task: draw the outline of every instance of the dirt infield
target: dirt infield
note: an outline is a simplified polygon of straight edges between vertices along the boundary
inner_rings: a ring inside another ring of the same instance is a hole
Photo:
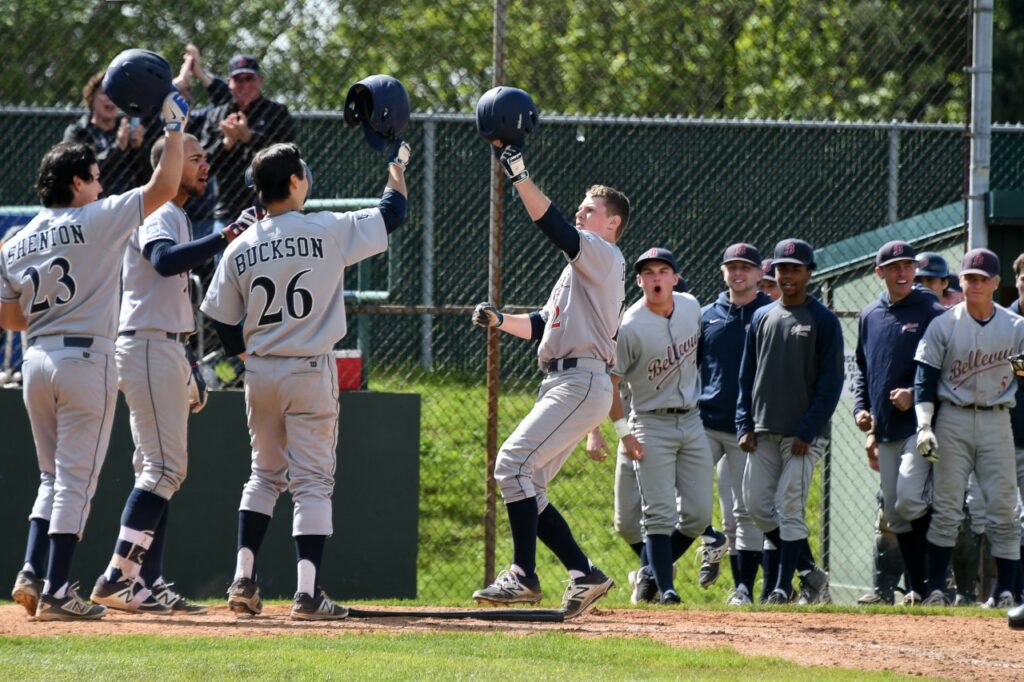
[[[271,606],[257,619],[238,619],[224,607],[213,607],[208,615],[193,617],[157,617],[114,613],[93,623],[38,623],[29,620],[19,605],[0,606],[0,636],[27,636],[133,634],[205,637],[252,637],[303,634],[383,633],[404,631],[493,632],[521,635],[553,629],[588,637],[613,636],[646,637],[680,647],[731,647],[744,654],[776,656],[806,665],[889,671],[954,679],[995,680],[1024,679],[1024,632],[1009,631],[1004,618],[957,617],[917,615],[835,614],[791,612],[715,612],[668,610],[596,610],[579,619],[561,624],[515,623],[414,618],[368,618],[329,623],[302,623],[288,620],[288,606]],[[384,612],[388,607],[360,607]]]

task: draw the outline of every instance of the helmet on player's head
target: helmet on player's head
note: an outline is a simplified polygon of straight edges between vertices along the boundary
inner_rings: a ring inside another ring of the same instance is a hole
[[[367,77],[351,86],[348,92],[344,107],[344,119],[347,125],[354,127],[361,124],[367,143],[377,151],[383,151],[388,142],[392,142],[401,135],[408,123],[410,116],[410,103],[408,94],[400,81],[392,76],[380,74]]]
[[[167,94],[173,90],[172,80],[173,76],[170,64],[159,54],[144,49],[129,49],[118,54],[107,68],[102,85],[105,94],[125,113],[142,118],[148,117],[158,112]]]
[[[539,111],[528,93],[518,88],[503,86],[499,86],[487,91],[479,100],[476,107],[476,123],[479,134],[490,142],[501,141],[503,145],[523,146],[525,135],[536,130],[539,125]]]

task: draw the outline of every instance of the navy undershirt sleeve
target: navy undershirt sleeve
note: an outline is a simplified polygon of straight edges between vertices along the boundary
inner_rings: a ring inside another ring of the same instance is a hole
[[[211,319],[215,330],[221,342],[227,356],[235,356],[245,352],[244,338],[242,331],[242,324],[232,325],[226,324],[215,319]]]
[[[386,229],[389,234],[403,224],[406,218],[407,206],[407,198],[394,188],[387,188],[384,192],[378,206],[385,224]]]
[[[529,313],[529,318],[531,325],[531,340],[540,340],[543,336],[545,326],[545,322],[539,311]]]
[[[918,362],[914,383],[915,403],[923,403],[928,402],[933,403],[937,403],[937,387],[941,372],[940,369],[924,363]]]
[[[578,256],[581,247],[580,240],[580,235],[577,229],[566,221],[552,202],[543,216],[534,222],[548,238],[572,260]]]
[[[228,243],[222,236],[220,231],[205,237],[182,244],[176,244],[170,240],[159,240],[146,245],[143,255],[153,264],[155,270],[163,277],[171,277],[188,271],[208,261],[225,249]]]

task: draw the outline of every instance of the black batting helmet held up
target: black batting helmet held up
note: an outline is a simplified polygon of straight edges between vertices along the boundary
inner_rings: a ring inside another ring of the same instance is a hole
[[[530,95],[521,89],[505,86],[499,86],[489,90],[479,99],[476,109],[476,123],[479,134],[490,142],[498,140],[505,145],[523,146],[525,135],[536,130],[540,120],[539,112]]]
[[[129,115],[144,118],[151,116],[159,111],[167,94],[173,90],[172,79],[172,69],[169,63],[159,54],[144,49],[129,49],[118,54],[108,67],[102,83],[103,91],[120,109]]]
[[[407,125],[410,117],[410,103],[408,94],[400,81],[392,76],[380,74],[367,77],[351,86],[348,92],[344,107],[344,119],[347,125],[354,127],[361,124],[367,143],[377,151],[383,151],[387,143],[393,141],[399,137]]]

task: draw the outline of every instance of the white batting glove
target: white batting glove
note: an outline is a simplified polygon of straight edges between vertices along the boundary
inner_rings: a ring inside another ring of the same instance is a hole
[[[411,146],[405,141],[398,139],[393,143],[388,152],[388,156],[387,160],[388,164],[397,166],[404,171],[406,170],[411,157]]]
[[[931,427],[927,426],[919,429],[917,435],[917,451],[928,461],[934,463],[939,460],[939,454],[937,450],[938,445],[936,437]]]
[[[506,146],[503,150],[499,159],[504,169],[506,174],[511,180],[514,186],[530,178],[530,173],[526,168],[521,149],[515,146]]]
[[[472,321],[474,325],[485,328],[496,327],[500,327],[503,322],[503,314],[492,304],[487,302],[477,304],[472,315]]]
[[[172,90],[166,97],[162,106],[162,118],[164,122],[165,131],[172,132],[182,132],[186,124],[189,111],[189,105],[186,99],[176,90]]]
[[[239,236],[248,228],[266,216],[266,210],[254,206],[244,210],[235,222],[225,227],[222,231],[222,237],[229,243]]]

